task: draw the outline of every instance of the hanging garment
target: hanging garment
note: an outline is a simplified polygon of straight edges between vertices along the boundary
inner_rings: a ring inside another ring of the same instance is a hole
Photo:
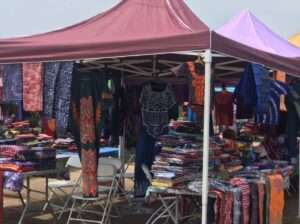
[[[284,190],[283,179],[281,175],[271,175],[267,177],[270,185],[270,192],[269,211],[269,223],[272,224],[282,224],[283,213],[284,205]]]
[[[240,188],[242,196],[242,223],[245,224],[249,224],[250,218],[249,214],[250,212],[250,188],[246,180],[242,178],[234,178],[230,180],[230,182],[233,186],[238,187]]]
[[[102,84],[100,78],[102,76],[96,73],[84,72],[75,71],[72,87],[72,128],[76,143],[80,154],[82,166],[82,184],[84,197],[93,197],[97,196],[97,178],[98,156],[98,150],[100,146],[101,118],[102,118],[101,95],[101,86]]]
[[[166,129],[170,120],[169,114],[169,110],[173,108],[176,104],[175,96],[170,86],[166,85],[162,91],[154,91],[152,86],[149,82],[149,84],[145,85],[143,89],[140,97],[141,111],[143,124],[146,128],[148,134],[155,138],[162,134]]]
[[[233,195],[233,224],[240,224],[241,222],[241,212],[242,208],[241,195],[241,190],[238,188],[234,188],[232,189]]]
[[[17,112],[16,117],[18,120],[22,120],[23,116],[22,103],[22,74],[22,65],[20,64],[15,64],[11,65],[4,65],[3,78],[3,82],[4,90],[3,94],[4,102],[13,104],[17,106]]]
[[[270,89],[268,99],[268,110],[265,112],[257,112],[256,115],[256,123],[262,124],[273,125],[278,125],[280,120],[279,116],[280,114],[280,98],[287,95],[289,91],[289,88],[283,83],[277,81],[271,80]]]
[[[216,125],[220,125],[231,126],[233,125],[233,94],[232,94],[228,92],[224,91],[215,95],[214,103],[215,107],[215,115]]]
[[[159,91],[154,91],[154,87],[149,83],[143,87],[140,97],[140,101],[142,118],[142,126],[140,130],[139,137],[136,148],[135,179],[134,187],[135,189],[135,196],[140,197],[144,196],[149,185],[149,183],[142,169],[143,164],[147,166],[150,170],[153,163],[156,153],[155,146],[155,142],[156,138],[162,134],[167,130],[168,124],[171,118],[177,118],[178,114],[178,109],[173,91],[169,85],[164,85],[163,89]]]
[[[236,117],[238,119],[248,119],[252,118],[254,114],[254,110],[257,102],[256,89],[256,87],[253,73],[251,64],[247,64],[241,79],[236,88],[234,94],[235,101],[237,106]]]
[[[258,183],[258,202],[259,216],[259,220],[258,224],[264,224],[264,209],[265,193],[265,188],[263,183]]]
[[[40,63],[24,63],[23,66],[23,107],[24,111],[31,112],[38,112],[42,111],[43,103],[43,89],[42,68],[42,64]]]
[[[193,62],[187,62],[177,67],[172,70],[175,75],[178,76],[184,76],[188,78],[189,92],[189,100],[192,105],[199,106],[203,106],[204,104],[204,67],[202,64],[198,64]]]
[[[44,64],[44,91],[43,89],[44,95],[44,103],[43,114],[48,118],[53,118],[54,116],[54,109],[55,91],[56,83],[59,71],[60,66],[60,62],[50,62]]]
[[[258,224],[259,220],[259,206],[258,191],[258,187],[256,183],[251,183],[249,184],[251,193],[250,192],[251,204],[251,209],[250,220],[250,224]]]
[[[256,97],[257,95],[256,111],[259,113],[265,113],[268,111],[269,107],[269,97],[271,85],[271,79],[270,79],[268,70],[261,65],[256,64],[252,64],[252,68],[256,87]]]
[[[298,145],[297,140],[298,132],[300,125],[300,81],[291,84],[290,87],[288,95],[286,98],[286,104],[288,113],[287,114],[287,143],[289,155],[292,158],[297,156],[299,152],[298,151]]]
[[[57,137],[64,137],[66,133],[69,121],[70,103],[71,97],[71,93],[72,75],[74,63],[72,62],[64,62],[62,63],[61,64],[59,74],[57,80],[56,92],[55,99],[55,111],[56,127],[56,131]]]

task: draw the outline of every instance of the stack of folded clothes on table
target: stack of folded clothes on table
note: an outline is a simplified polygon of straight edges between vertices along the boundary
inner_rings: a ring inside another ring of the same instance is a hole
[[[171,130],[168,135],[162,135],[157,143],[160,153],[156,157],[153,165],[152,166],[153,179],[152,184],[153,187],[166,188],[177,188],[183,186],[188,182],[194,179],[200,172],[202,164],[202,158],[201,143],[195,134],[197,129],[180,129],[180,131],[185,131],[180,133],[178,127],[182,128],[184,127],[179,124],[183,123],[185,124],[184,128],[193,127],[191,122],[179,122],[175,124],[176,128]],[[189,134],[188,132],[189,130],[194,133]],[[200,131],[198,135],[200,137]]]

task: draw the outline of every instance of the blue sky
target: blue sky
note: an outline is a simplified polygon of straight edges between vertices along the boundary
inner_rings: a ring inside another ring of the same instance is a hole
[[[0,7],[0,38],[29,35],[42,32],[50,31],[54,29],[61,28],[81,21],[109,8],[118,2],[118,0],[2,0]],[[185,0],[186,2],[198,16],[212,28],[217,28],[223,24],[242,9],[248,9],[269,26],[277,33],[286,38],[300,31],[300,7],[299,0],[208,0]]]

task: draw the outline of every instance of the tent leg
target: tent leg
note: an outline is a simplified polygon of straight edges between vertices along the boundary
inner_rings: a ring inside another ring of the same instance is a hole
[[[212,55],[211,50],[206,50],[204,59],[205,65],[205,88],[204,109],[204,119],[203,140],[203,163],[202,184],[202,224],[206,224],[207,222],[207,215],[208,193],[208,181],[209,155],[210,125],[210,118],[211,84],[211,71]]]

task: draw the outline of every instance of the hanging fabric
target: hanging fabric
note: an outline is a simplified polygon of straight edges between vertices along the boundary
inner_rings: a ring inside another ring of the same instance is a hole
[[[233,124],[233,104],[234,100],[233,98],[233,94],[226,91],[223,91],[215,95],[214,101],[215,111],[215,115],[216,125],[232,126]]]
[[[4,88],[3,95],[3,99],[5,103],[10,103],[16,105],[17,109],[17,112],[16,117],[18,120],[22,120],[23,116],[22,103],[22,73],[22,65],[20,64],[13,64],[9,65],[4,65],[3,74],[3,84]]]
[[[31,112],[38,112],[42,111],[43,103],[43,89],[42,68],[42,64],[40,63],[24,63],[23,66],[23,107],[24,111]]]
[[[268,175],[269,187],[270,194],[269,209],[269,223],[272,224],[282,224],[283,213],[284,205],[284,190],[283,179],[281,175],[270,175],[269,177]]]
[[[235,90],[234,94],[235,100],[237,106],[236,117],[238,119],[249,119],[253,117],[254,111],[257,101],[256,91],[256,87],[254,78],[251,64],[247,64],[241,79]]]
[[[96,73],[75,71],[72,87],[72,128],[75,139],[81,158],[82,168],[83,194],[87,197],[93,197],[97,196],[97,180],[98,154],[98,150],[100,146],[100,141],[102,113],[101,96],[103,88],[103,79],[101,80],[103,76]]]
[[[134,188],[135,196],[140,197],[144,196],[149,185],[149,183],[142,169],[142,165],[146,165],[150,169],[153,163],[155,155],[158,153],[155,147],[155,142],[156,138],[162,134],[167,130],[168,124],[171,118],[177,118],[178,114],[178,108],[176,102],[175,95],[172,89],[169,85],[163,83],[163,87],[159,90],[155,90],[155,84],[147,83],[143,88],[140,96],[140,100],[142,119],[142,126],[139,132],[139,136],[136,148],[135,175],[135,179]],[[159,85],[162,86],[161,82]]]
[[[43,89],[44,95],[44,104],[43,113],[45,117],[49,118],[53,118],[54,116],[54,109],[55,91],[56,83],[59,71],[60,66],[60,62],[50,62],[48,63],[44,63],[44,91]]]
[[[61,62],[59,73],[57,79],[57,83],[55,97],[55,109],[56,129],[56,133],[57,137],[64,137],[66,133],[69,121],[70,103],[71,97],[71,93],[72,75],[74,63],[72,62],[63,62],[62,64]]]

